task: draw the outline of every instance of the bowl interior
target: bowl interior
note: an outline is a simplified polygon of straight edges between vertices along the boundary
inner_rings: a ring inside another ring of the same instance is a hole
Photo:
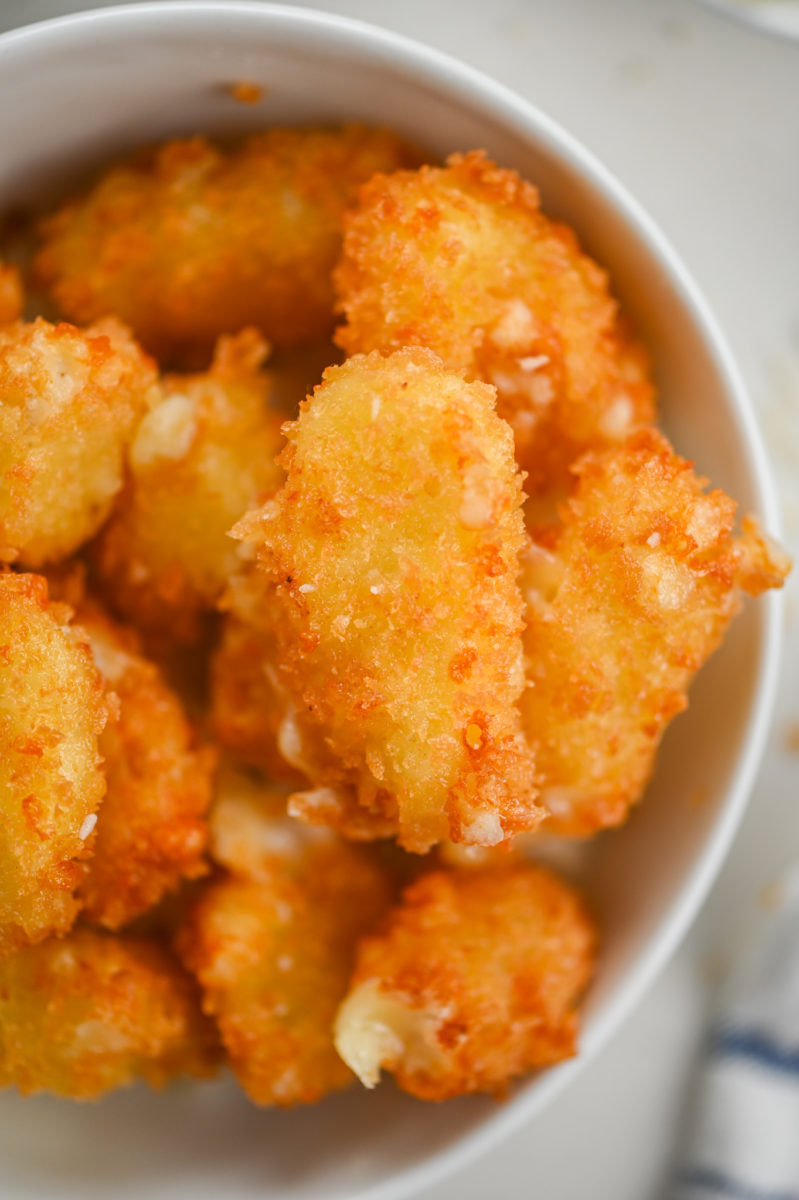
[[[41,202],[110,156],[153,139],[196,132],[229,133],[276,123],[333,122],[352,118],[389,125],[437,155],[480,146],[539,185],[545,210],[574,224],[584,244],[610,271],[615,291],[654,353],[664,425],[679,449],[748,510],[775,519],[762,453],[734,373],[689,281],[659,235],[608,175],[547,119],[475,73],[402,40],[334,17],[249,4],[165,4],[73,17],[0,38],[0,194],[3,208]],[[121,1191],[135,1197],[287,1197],[305,1200],[408,1195],[541,1108],[607,1038],[680,936],[715,872],[738,820],[760,751],[774,678],[776,605],[770,599],[746,610],[693,689],[690,710],[667,735],[647,800],[624,829],[574,857],[605,929],[600,973],[587,1003],[582,1057],[523,1085],[504,1106],[480,1099],[426,1107],[384,1086],[373,1095],[357,1090],[308,1111],[262,1112],[249,1105],[229,1083],[152,1095],[136,1088],[89,1109],[44,1097],[22,1102],[13,1094],[0,1093],[0,1194],[5,1200],[54,1194],[91,1200]],[[229,86],[243,79],[263,86],[263,99],[251,107],[234,102]]]

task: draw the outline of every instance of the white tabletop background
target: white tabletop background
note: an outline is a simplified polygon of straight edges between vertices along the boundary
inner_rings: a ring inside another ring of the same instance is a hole
[[[314,7],[373,21],[434,45],[498,78],[554,117],[606,163],[658,221],[702,287],[729,338],[752,394],[775,469],[783,503],[784,541],[799,558],[799,42],[768,35],[688,0],[378,0],[314,0]],[[423,1193],[420,1200],[516,1200],[533,1195],[548,1200],[655,1200],[663,1193],[689,1095],[692,1067],[713,991],[759,911],[779,898],[771,882],[799,857],[799,577],[789,588],[785,669],[771,742],[747,815],[722,875],[688,939],[624,1029],[566,1092],[532,1124],[457,1176]],[[64,0],[0,0],[0,29],[99,4]]]

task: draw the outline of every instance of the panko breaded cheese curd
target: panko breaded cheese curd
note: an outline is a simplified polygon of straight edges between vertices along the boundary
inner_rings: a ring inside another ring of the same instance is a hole
[[[275,871],[291,873],[298,863],[306,862],[308,853],[321,848],[325,854],[342,843],[331,830],[315,828],[290,816],[288,803],[291,793],[290,784],[273,780],[256,768],[247,767],[233,759],[223,759],[216,781],[215,796],[209,819],[210,842],[209,851],[214,862],[232,873],[253,878],[271,878]],[[430,861],[425,857],[405,852],[392,841],[384,841],[369,846],[367,855],[357,854],[355,862],[370,861],[376,863],[394,887],[415,877]],[[479,853],[492,853],[505,858],[505,847]],[[465,851],[475,849],[458,847]]]
[[[92,548],[92,560],[103,594],[115,608],[153,641],[193,642],[201,636],[203,614],[213,610],[227,580],[239,564],[237,548],[227,531],[249,507],[281,484],[283,473],[274,461],[284,444],[281,416],[269,409],[269,378],[261,366],[269,349],[253,328],[219,340],[210,371],[193,375],[167,375],[162,381],[162,398],[140,422],[128,453],[128,479],[109,520]]]
[[[211,728],[220,745],[243,763],[260,768],[274,778],[299,780],[303,776],[280,749],[281,728],[290,703],[279,675],[276,635],[263,620],[265,581],[252,569],[243,569],[232,576],[221,604],[224,610],[219,639],[211,657],[210,682]]]
[[[68,930],[79,911],[75,891],[85,873],[87,858],[94,840],[92,833],[105,788],[98,743],[109,714],[109,702],[84,634],[69,625],[69,608],[49,602],[47,584],[43,577],[0,572],[0,958],[16,948]]]
[[[156,666],[141,654],[134,633],[111,621],[96,603],[87,598],[77,608],[76,618],[88,636],[95,662],[118,700],[118,710],[101,735],[99,743],[108,789],[97,821],[94,852],[77,892],[83,906],[82,918],[110,929],[118,929],[151,908],[184,881],[198,878],[206,872],[207,812],[210,803],[216,754],[212,746],[199,746],[181,703]]]
[[[111,317],[82,331],[67,324],[53,325],[40,318],[31,323],[15,322],[0,329],[0,560],[35,567],[64,559],[97,532],[123,482],[123,455],[136,423],[152,397],[156,377],[155,368],[120,323]]]
[[[390,132],[353,124],[335,128],[273,128],[225,148],[199,137],[170,142],[109,169],[88,193],[71,201],[43,223],[35,271],[65,315],[83,323],[112,312],[129,323],[145,346],[163,362],[192,367],[204,367],[217,337],[253,324],[278,347],[327,336],[333,324],[333,297],[330,273],[340,248],[342,215],[361,184],[377,171],[390,171],[419,160]]]
[[[417,349],[357,357],[329,370],[288,431],[289,447],[282,457],[288,480],[274,498],[239,522],[236,531],[268,580],[263,605],[278,642],[279,676],[292,695],[304,725],[316,725],[333,767],[308,763],[314,788],[291,811],[312,816],[320,806],[331,823],[359,806],[395,832],[404,847],[422,852],[441,839],[490,845],[538,823],[533,767],[515,704],[523,686],[518,556],[525,540],[521,510],[521,476],[513,460],[511,430],[495,414],[493,389],[445,370],[431,352]]]
[[[240,762],[259,768],[272,778],[297,784],[340,769],[325,742],[323,730],[313,722],[303,704],[292,697],[280,667],[277,635],[269,622],[268,581],[252,563],[242,563],[241,568],[230,580],[220,605],[223,611],[220,635],[210,660],[210,724],[219,745]],[[353,802],[342,807],[340,799],[333,799],[334,819],[327,821],[318,796],[308,809],[310,823],[335,825],[352,838],[390,836],[395,826]],[[291,805],[295,807],[304,803],[295,797]]]
[[[728,624],[740,607],[742,591],[753,595],[782,584],[789,564],[782,552],[766,541],[754,522],[745,520],[741,536],[733,534],[734,502],[719,490],[706,492],[706,484],[657,431],[637,433],[621,447],[587,455],[578,463],[576,489],[562,512],[562,524],[549,546],[531,544],[525,557],[524,588],[528,604],[525,637],[528,683],[521,702],[524,725],[536,749],[543,799],[552,813],[543,831],[584,835],[622,822],[648,782],[660,738],[670,720],[687,706],[687,690],[695,673],[719,644]]]
[[[507,866],[468,870],[435,870],[413,883],[376,933],[361,940],[350,988],[335,1020],[335,1042],[340,1054],[368,1088],[376,1085],[383,1069],[390,1071],[402,1089],[422,1099],[437,1101],[477,1091],[503,1095],[513,1077],[574,1055],[578,1029],[578,1001],[592,974],[595,955],[595,929],[575,890],[545,870],[525,862]]]
[[[348,844],[327,830],[310,829],[285,816],[285,795],[231,771],[223,773],[212,819],[212,853],[233,872],[204,888],[176,941],[180,955],[202,985],[204,1011],[217,1021],[228,1062],[246,1093],[257,1104],[286,1106],[314,1102],[351,1084],[353,1076],[334,1050],[331,1024],[353,968],[356,939],[381,919],[391,899],[389,878],[366,848]]]
[[[117,936],[76,928],[63,938],[53,938],[0,961],[0,1086],[16,1086],[23,1095],[43,1091],[86,1101],[139,1079],[159,1087],[178,1075],[209,1076],[220,1057],[213,1027],[200,1010],[196,985],[164,948],[146,939]]]
[[[603,270],[580,249],[573,231],[540,212],[537,190],[512,171],[500,169],[478,151],[450,156],[446,165],[376,176],[361,189],[358,206],[346,217],[343,253],[334,273],[339,308],[346,318],[336,338],[348,353],[422,345],[434,350],[448,366],[497,385],[499,413],[513,426],[518,459],[528,474],[526,489],[532,493],[568,485],[568,465],[583,449],[620,440],[632,430],[654,420],[654,400],[645,353],[623,324]]]
[[[326,741],[324,728],[313,721],[301,703],[293,699],[283,681],[279,665],[277,637],[259,622],[249,623],[230,611],[223,618],[221,636],[211,660],[211,726],[220,746],[242,762],[266,772],[271,777],[298,786],[323,778],[336,784],[295,792],[289,799],[289,812],[309,824],[334,828],[351,840],[369,841],[393,836],[396,832],[396,818],[380,810],[378,798],[373,805],[361,805]],[[246,587],[257,582],[259,595],[264,596],[263,581],[249,578]]]
[[[220,745],[249,765],[259,767],[278,778],[297,778],[297,773],[279,751],[278,736],[283,718],[284,702],[276,680],[276,640],[242,622],[230,613],[223,618],[221,637],[211,660],[211,717],[212,727]]]

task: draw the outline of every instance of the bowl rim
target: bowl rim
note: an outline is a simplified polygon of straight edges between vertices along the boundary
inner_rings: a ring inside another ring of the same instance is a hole
[[[0,34],[0,63],[7,54],[40,53],[49,41],[66,47],[101,28],[123,28],[131,22],[154,32],[170,23],[203,16],[225,22],[272,24],[284,34],[324,33],[333,47],[345,46],[413,72],[421,81],[447,97],[478,106],[503,125],[574,169],[597,189],[656,257],[701,337],[740,428],[741,443],[749,457],[757,514],[774,537],[782,532],[774,478],[744,382],[722,330],[694,280],[659,227],[615,175],[574,136],[535,105],[484,72],[414,38],[362,20],[320,10],[260,0],[141,0],[132,3],[75,12],[35,22]],[[684,885],[670,903],[651,940],[581,1042],[578,1056],[540,1075],[461,1139],[353,1195],[359,1200],[403,1200],[442,1181],[499,1144],[550,1103],[601,1052],[641,1000],[686,935],[722,865],[744,813],[764,751],[776,697],[782,646],[784,595],[773,590],[760,598],[760,652],[750,706],[751,712],[726,798]]]

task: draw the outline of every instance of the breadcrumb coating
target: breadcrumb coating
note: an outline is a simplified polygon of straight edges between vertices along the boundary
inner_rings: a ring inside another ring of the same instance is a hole
[[[404,847],[422,852],[441,839],[490,845],[538,823],[532,763],[515,705],[523,686],[518,555],[524,543],[520,475],[513,461],[510,428],[495,415],[493,390],[445,370],[431,352],[417,349],[355,357],[329,371],[287,432],[289,447],[281,458],[288,480],[274,498],[239,522],[236,531],[265,574],[264,610],[277,639],[280,674],[306,724],[316,724],[339,769],[308,763],[315,801],[346,795],[394,829]]]
[[[581,250],[572,229],[541,214],[537,190],[512,171],[500,169],[478,151],[450,156],[444,168],[428,166],[375,177],[361,189],[358,206],[346,216],[343,252],[334,274],[339,309],[346,318],[336,337],[348,354],[418,345],[430,348],[450,367],[497,386],[499,412],[513,427],[518,459],[528,475],[527,491],[555,490],[568,484],[568,464],[584,449],[617,441],[654,418],[654,400],[645,353],[621,319],[604,271]]]
[[[15,322],[0,329],[0,560],[36,567],[64,559],[97,532],[123,483],[123,453],[136,423],[154,393],[155,369],[121,324],[111,317],[82,331],[66,324],[53,325],[40,318],[31,323]]]
[[[277,736],[282,717],[281,702],[273,683],[276,654],[275,638],[270,638],[228,614],[223,620],[220,640],[211,660],[211,717],[214,733],[220,745],[249,765],[259,767],[276,777],[291,777],[295,773],[279,752]]]
[[[219,1058],[213,1026],[201,1014],[195,985],[164,948],[150,941],[76,929],[61,939],[53,939],[19,951],[0,963],[0,1086],[16,1086],[23,1095],[43,1091],[77,1099],[92,1099],[140,1078],[157,1087],[178,1075],[209,1076]]]
[[[327,335],[333,323],[333,298],[330,273],[340,248],[342,215],[361,184],[377,171],[391,171],[416,159],[390,132],[352,124],[337,128],[272,128],[224,149],[201,137],[170,142],[106,171],[90,191],[68,203],[43,223],[35,270],[65,316],[83,323],[112,312],[130,324],[144,345],[163,362],[195,368],[205,366],[217,337],[254,324],[274,345],[291,345]]]
[[[210,669],[211,727],[220,746],[246,764],[260,768],[274,778],[298,781],[303,778],[302,771],[280,749],[281,730],[291,703],[279,673],[276,636],[263,619],[265,584],[261,576],[251,569],[241,571],[232,576],[221,604],[224,610],[219,641],[212,655]]]
[[[326,743],[325,730],[309,715],[304,705],[291,696],[281,666],[276,635],[270,624],[269,585],[263,573],[248,563],[231,578],[221,603],[223,613],[220,638],[211,658],[211,726],[220,746],[243,763],[259,768],[272,778],[299,785],[321,777],[340,780],[343,770]],[[395,834],[396,821],[385,817],[377,806],[367,810],[348,787],[323,787],[296,793],[288,799],[290,812],[307,823],[334,828],[352,840],[370,840]]]
[[[178,697],[167,684],[157,666],[142,656],[134,633],[111,621],[96,603],[86,598],[77,610],[76,618],[87,633],[97,666],[118,700],[118,712],[99,737],[108,789],[98,818],[93,854],[77,893],[83,905],[83,918],[115,931],[154,906],[169,892],[176,890],[183,880],[197,879],[208,870],[204,855],[207,839],[206,812],[210,803],[216,754],[212,746],[199,747]]]
[[[283,418],[268,408],[269,377],[261,368],[269,349],[253,328],[219,340],[210,371],[193,375],[167,375],[162,382],[162,399],[148,413],[138,427],[129,452],[129,477],[111,516],[92,548],[92,559],[103,593],[115,608],[153,641],[195,642],[203,632],[202,615],[214,608],[227,580],[238,565],[237,547],[227,532],[249,507],[279,486],[284,474],[274,461],[285,442],[280,431]]]
[[[419,1098],[437,1101],[472,1092],[504,1093],[513,1077],[574,1055],[579,1024],[576,1003],[592,975],[595,953],[595,928],[575,891],[546,870],[524,862],[504,867],[433,871],[413,883],[376,933],[361,940],[349,992],[335,1019],[335,1041],[340,1054],[369,1088],[377,1084],[382,1069],[392,1072],[399,1086]]]
[[[70,928],[78,910],[75,891],[86,871],[85,861],[93,843],[92,829],[106,787],[97,745],[110,711],[103,684],[84,634],[68,624],[70,609],[48,601],[47,581],[36,575],[0,573],[0,888],[0,958],[17,948]]]
[[[202,986],[204,1011],[216,1019],[229,1063],[248,1096],[258,1104],[287,1106],[313,1102],[352,1083],[352,1075],[334,1050],[331,1028],[334,1014],[345,993],[354,958],[356,939],[382,917],[391,899],[388,876],[365,849],[338,840],[329,831],[311,830],[285,816],[285,797],[234,772],[223,773],[212,821],[214,855],[234,872],[204,889],[178,939],[179,952]]]
[[[733,533],[735,503],[720,490],[706,491],[707,481],[697,476],[660,433],[650,430],[636,434],[621,447],[587,455],[576,467],[577,487],[562,513],[562,525],[550,546],[531,544],[525,558],[524,587],[528,604],[525,643],[528,683],[521,702],[524,725],[536,749],[543,799],[553,814],[544,831],[584,835],[622,822],[641,795],[653,769],[658,744],[670,720],[686,707],[690,680],[720,642],[727,625],[739,609],[742,589],[753,594],[781,585],[790,564],[780,550],[765,541],[754,522],[745,522],[742,537]]]

